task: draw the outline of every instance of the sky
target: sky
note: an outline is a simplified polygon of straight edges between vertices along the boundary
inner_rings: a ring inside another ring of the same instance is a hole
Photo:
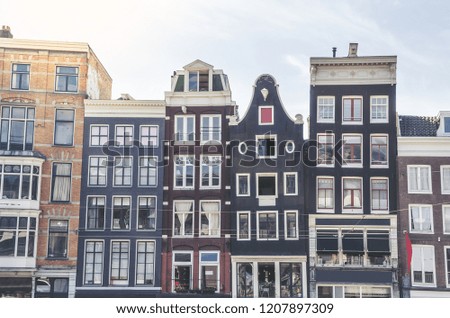
[[[269,73],[277,80],[282,101],[290,116],[301,114],[306,118],[309,114],[309,57],[332,57],[332,47],[337,47],[337,57],[347,56],[349,42],[359,42],[358,56],[394,55],[398,56],[397,75],[397,110],[399,114],[435,116],[441,110],[450,110],[450,1],[416,0],[373,1],[277,0],[166,0],[162,1],[148,0],[79,0],[75,1],[57,0],[0,0],[0,25],[10,25],[14,38],[79,42],[88,42],[113,79],[112,99],[118,99],[121,93],[128,93],[136,99],[151,100],[164,99],[164,92],[170,90],[171,75],[196,59],[201,59],[228,75],[233,99],[239,106],[239,113],[244,114],[250,102],[253,84],[259,75]]]

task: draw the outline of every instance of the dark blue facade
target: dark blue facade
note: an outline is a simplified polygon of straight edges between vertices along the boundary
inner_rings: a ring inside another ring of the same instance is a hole
[[[311,58],[310,115],[310,139],[308,143],[306,179],[305,188],[306,206],[309,216],[309,251],[310,297],[361,298],[398,297],[397,269],[398,265],[397,234],[397,207],[396,162],[397,149],[396,128],[396,57],[359,57],[355,54],[342,58]]]
[[[255,82],[252,101],[245,116],[237,122],[230,122],[231,206],[231,228],[233,233],[231,243],[233,297],[306,297],[306,276],[307,218],[304,209],[303,166],[301,160],[301,151],[303,143],[303,119],[298,114],[295,121],[286,114],[279,96],[278,85],[271,75],[261,75]]]
[[[84,150],[83,155],[80,223],[78,249],[77,286],[76,297],[156,297],[161,291],[161,245],[163,206],[163,171],[164,127],[165,121],[163,115],[155,116],[149,110],[147,116],[141,114],[135,118],[132,109],[121,118],[108,116],[106,108],[100,116],[85,116]],[[93,146],[98,142],[97,135],[104,139],[106,131],[108,144],[103,146]],[[97,158],[106,159],[106,183],[103,177],[102,164]],[[101,215],[103,201],[104,205],[103,221]]]

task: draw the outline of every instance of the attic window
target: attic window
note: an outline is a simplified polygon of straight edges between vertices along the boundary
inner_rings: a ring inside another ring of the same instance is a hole
[[[210,71],[207,70],[203,71],[193,71],[189,72],[189,91],[209,91],[209,72]]]
[[[445,117],[444,120],[444,132],[446,133],[450,133],[450,117]]]
[[[273,112],[273,106],[263,106],[259,107],[259,124],[262,125],[271,125],[274,123]]]

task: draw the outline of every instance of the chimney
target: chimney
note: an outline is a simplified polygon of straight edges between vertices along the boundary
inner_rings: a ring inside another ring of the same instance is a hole
[[[333,58],[337,57],[336,56],[336,53],[337,49],[338,48],[334,47],[332,49]]]
[[[351,43],[350,42],[349,47],[348,57],[357,57],[358,43]]]
[[[0,31],[0,38],[13,38],[13,36],[11,32],[10,27],[8,26],[3,25],[1,30]]]

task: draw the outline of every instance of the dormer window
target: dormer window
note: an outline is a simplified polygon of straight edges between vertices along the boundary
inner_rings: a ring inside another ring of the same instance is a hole
[[[190,71],[189,74],[189,91],[209,91],[209,73],[208,69],[203,71]]]
[[[450,117],[444,117],[444,133],[449,134],[450,134]]]

